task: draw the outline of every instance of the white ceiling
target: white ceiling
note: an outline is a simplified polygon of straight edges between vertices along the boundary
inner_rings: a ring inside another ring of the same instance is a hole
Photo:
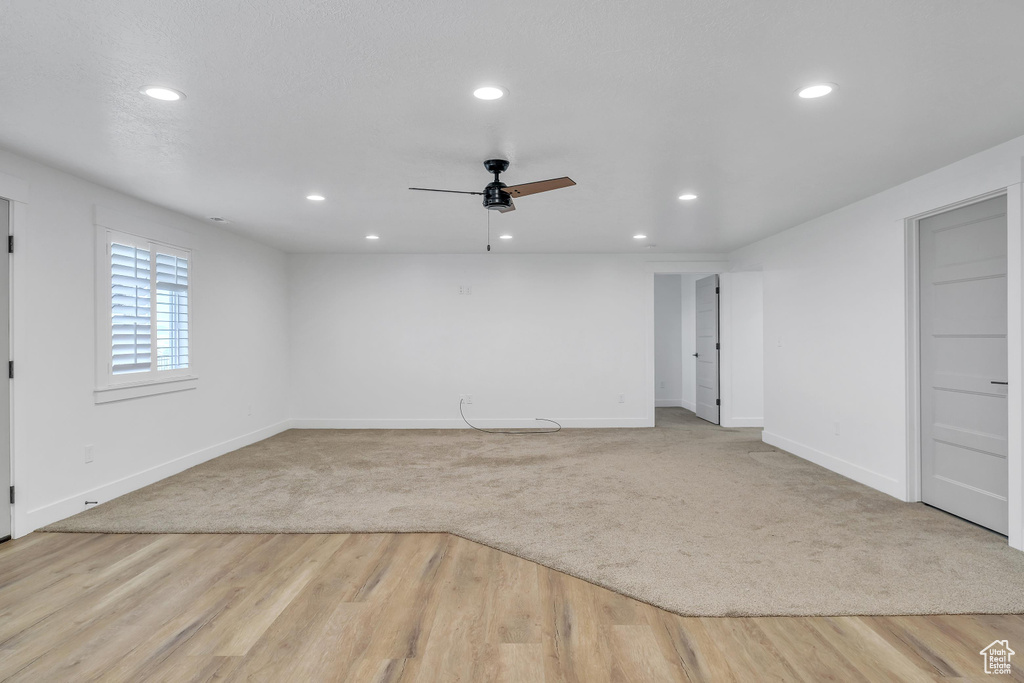
[[[482,250],[487,214],[477,197],[409,192],[409,185],[480,191],[489,179],[481,161],[503,156],[513,163],[503,178],[509,185],[569,174],[579,186],[520,199],[513,214],[491,214],[492,229],[516,235],[495,250],[530,252],[642,252],[632,234],[644,231],[660,252],[721,252],[745,244],[1024,133],[1024,3],[1014,0],[673,0],[584,2],[445,0],[224,0],[0,0],[0,146],[195,217],[225,216],[233,230],[289,251],[473,252]],[[146,84],[167,84],[188,94],[182,103],[164,104],[138,94]],[[799,100],[795,89],[821,80],[840,84],[838,92],[822,100]],[[506,86],[509,97],[493,102],[476,101],[470,92],[485,82]],[[701,195],[695,203],[676,200],[687,189]],[[313,191],[328,197],[317,205],[303,198]]]

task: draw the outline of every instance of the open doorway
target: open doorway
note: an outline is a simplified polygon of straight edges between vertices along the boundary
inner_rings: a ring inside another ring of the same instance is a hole
[[[701,417],[715,424],[719,424],[718,340],[717,276],[707,274],[674,273],[655,275],[654,297],[655,351],[655,408],[679,407],[691,412],[698,412],[698,404],[703,407]],[[715,297],[713,308],[709,306],[709,297]]]
[[[654,390],[651,399],[655,409],[682,408],[722,427],[762,427],[764,419],[763,374],[764,339],[763,334],[763,276],[759,270],[719,273],[658,272],[654,274],[653,337]]]
[[[684,287],[684,280],[696,277],[689,274],[656,274],[654,295],[655,305],[655,407],[682,407],[693,412],[695,405],[693,368],[682,360],[694,353],[694,315],[692,287]]]

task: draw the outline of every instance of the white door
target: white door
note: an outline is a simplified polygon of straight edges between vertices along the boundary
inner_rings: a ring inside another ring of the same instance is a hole
[[[1007,393],[1007,242],[1006,197],[999,197],[920,220],[921,441],[922,449],[922,501],[1004,534],[1008,533],[1008,480],[1007,457],[1008,418]]]
[[[719,279],[717,274],[696,281],[696,380],[696,416],[719,425]]]
[[[10,431],[10,385],[8,381],[0,392],[0,511],[0,539],[9,538],[12,530],[11,507],[7,503],[11,482]],[[0,358],[9,358],[9,254],[0,259]],[[0,235],[9,235],[10,206],[7,200],[0,199]]]

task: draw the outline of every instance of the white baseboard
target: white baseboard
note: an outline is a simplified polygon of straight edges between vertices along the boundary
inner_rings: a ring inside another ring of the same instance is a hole
[[[906,494],[905,485],[897,480],[881,475],[850,462],[836,457],[770,432],[765,431],[761,434],[763,442],[784,450],[848,478],[871,487],[903,501]]]
[[[684,407],[682,399],[655,399],[655,407]]]
[[[746,417],[730,418],[722,417],[721,422],[721,427],[732,428],[759,428],[763,427],[763,418],[759,417],[749,418],[751,417]]]
[[[687,401],[685,399],[681,401],[681,407],[692,412],[696,411],[696,402]]]
[[[20,537],[34,530],[83,511],[85,499],[102,503],[148,485],[224,454],[270,437],[293,427],[290,419],[275,424],[200,450],[96,488],[84,491],[64,499],[29,511],[22,515],[16,515],[14,522],[15,537]]]
[[[291,420],[291,428],[300,429],[470,429],[462,419],[355,419],[305,418]],[[640,428],[654,426],[649,418],[553,418],[564,428]],[[475,426],[485,429],[522,429],[551,427],[550,423],[535,420],[531,418],[519,419],[470,419]]]

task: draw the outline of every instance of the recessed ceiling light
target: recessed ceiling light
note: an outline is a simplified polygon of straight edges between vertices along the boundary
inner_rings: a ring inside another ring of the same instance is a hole
[[[182,92],[170,88],[159,86],[147,86],[141,89],[142,93],[152,98],[163,101],[176,101],[186,98]]]
[[[378,240],[379,236],[378,235],[370,234],[371,235],[366,235],[366,239],[369,240]]]
[[[504,240],[508,240],[513,238],[513,236],[509,234],[502,234],[498,236],[500,237],[499,238]]]
[[[800,98],[809,99],[822,97],[831,93],[838,87],[832,83],[823,83],[809,86],[802,88],[797,93]]]
[[[696,199],[698,195],[691,193],[686,193],[679,196],[679,199],[685,201],[690,201]]]
[[[640,240],[645,239],[648,237],[646,235],[642,234],[637,234],[633,236],[633,239]]]
[[[317,201],[317,202],[326,200],[324,196],[315,194],[310,194],[312,195],[307,195],[307,199],[311,201]]]
[[[477,98],[483,100],[496,100],[501,98],[507,94],[507,91],[503,88],[496,86],[484,86],[476,89],[473,94]]]

